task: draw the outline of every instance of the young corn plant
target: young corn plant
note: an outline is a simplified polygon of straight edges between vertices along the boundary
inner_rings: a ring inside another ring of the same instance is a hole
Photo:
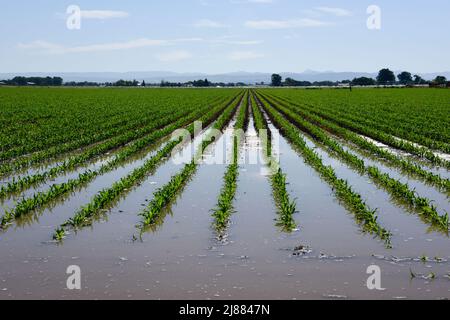
[[[278,211],[278,216],[279,216],[277,225],[282,228],[286,232],[292,232],[297,226],[293,216],[296,212],[296,200],[291,200],[286,188],[287,184],[286,177],[281,168],[276,164],[276,160],[272,156],[272,135],[268,133],[267,138],[263,137],[263,152],[267,159],[272,172],[270,179],[272,187],[273,195]],[[255,126],[256,130],[260,133],[265,131],[270,132],[267,122],[258,104],[260,102],[253,95],[251,100]]]
[[[213,211],[214,222],[214,226],[220,238],[228,226],[230,218],[234,211],[233,204],[237,188],[237,183],[239,172],[239,167],[238,163],[240,142],[239,136],[236,136],[240,130],[245,130],[248,123],[248,91],[244,98],[234,127],[235,131],[233,138],[232,163],[228,166],[224,176],[224,185],[218,198],[216,207]]]
[[[275,201],[278,207],[279,211],[279,221],[278,226],[282,227],[284,231],[288,231],[289,232],[293,230],[297,227],[293,216],[296,212],[296,204],[295,200],[291,200],[288,193],[286,189],[287,182],[286,181],[286,176],[280,168],[277,173],[273,175],[271,179],[274,195]]]

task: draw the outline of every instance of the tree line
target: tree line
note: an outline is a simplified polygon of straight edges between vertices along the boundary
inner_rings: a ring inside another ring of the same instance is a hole
[[[60,77],[29,77],[17,76],[12,79],[0,81],[1,82],[6,85],[17,86],[29,86],[33,85],[40,86],[62,86],[63,84],[63,79]]]
[[[307,81],[298,81],[288,77],[284,81],[281,75],[277,74],[273,74],[271,78],[271,86],[278,87],[286,86],[291,87],[331,86],[345,85],[352,86],[396,85],[394,84],[409,85],[419,85],[442,86],[450,87],[450,82],[443,76],[437,76],[433,81],[428,81],[417,75],[413,76],[410,72],[404,71],[400,73],[396,76],[390,69],[386,68],[379,71],[376,79],[367,77],[359,77],[352,80],[336,81],[317,81],[313,82]],[[83,82],[64,82],[61,77],[29,77],[17,76],[12,79],[0,81],[0,84],[15,86],[62,86],[93,87],[97,86],[116,87],[197,87],[201,88],[208,87],[243,87],[248,85],[242,82],[233,83],[212,82],[207,79],[203,79],[185,82],[174,82],[162,81],[158,84],[146,84],[145,81],[129,80],[119,80],[115,82],[106,82],[102,83],[85,81]]]
[[[0,84],[14,86],[57,86],[80,87],[101,87],[99,86],[107,87],[238,87],[247,86],[247,84],[240,82],[234,83],[212,82],[207,79],[203,79],[185,82],[169,82],[164,80],[159,83],[148,84],[143,80],[142,82],[135,80],[124,80],[122,79],[115,82],[93,82],[89,81],[75,82],[77,81],[64,82],[62,78],[58,77],[14,77],[13,79],[7,80],[1,80]]]
[[[329,81],[318,81],[314,82],[306,81],[298,81],[291,78],[286,78],[284,82],[280,74],[273,74],[271,80],[271,85],[275,87],[288,86],[296,87],[321,86],[336,86],[340,84],[346,84],[350,86],[362,86],[385,85],[393,85],[397,84],[406,85],[421,85],[444,86],[450,86],[445,76],[437,76],[433,81],[428,81],[417,75],[413,76],[411,72],[403,71],[396,76],[393,71],[387,68],[380,70],[376,78],[376,79],[365,77],[357,77],[352,80],[336,81],[337,82]]]

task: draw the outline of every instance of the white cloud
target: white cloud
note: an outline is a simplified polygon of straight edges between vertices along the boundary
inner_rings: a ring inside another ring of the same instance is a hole
[[[231,3],[249,3],[266,4],[270,4],[274,2],[274,0],[230,0]]]
[[[256,59],[263,58],[264,56],[264,54],[259,53],[251,51],[234,51],[236,52],[232,52],[229,56],[229,59],[233,61],[251,60]]]
[[[124,18],[129,17],[129,13],[128,12],[120,11],[100,10],[82,10],[81,13],[81,17],[85,19],[98,19],[102,20],[116,18]]]
[[[228,26],[219,22],[207,19],[203,19],[194,23],[194,26],[198,28],[225,28]]]
[[[157,54],[156,57],[159,61],[164,62],[177,62],[186,60],[192,58],[192,54],[187,51],[181,50],[179,51],[175,51]]]
[[[172,45],[177,43],[188,42],[203,41],[199,38],[192,38],[169,40],[158,40],[143,38],[139,39],[122,42],[95,44],[80,46],[74,46],[70,47],[66,46],[39,40],[26,44],[19,44],[19,48],[24,49],[34,49],[45,53],[52,54],[83,53],[99,52],[108,51],[122,50],[158,46]]]
[[[273,3],[273,0],[248,0],[245,2],[256,3]]]
[[[212,40],[211,43],[215,44],[232,45],[238,45],[247,46],[258,45],[263,43],[263,41],[259,40],[233,40],[220,39],[216,40]]]
[[[315,10],[325,13],[334,15],[339,17],[350,16],[352,15],[352,12],[348,10],[340,8],[328,7],[316,7]]]
[[[287,20],[259,20],[247,21],[245,24],[246,27],[254,29],[266,30],[275,29],[285,29],[302,28],[321,27],[325,26],[330,25],[330,23],[319,20],[304,18],[303,19]]]

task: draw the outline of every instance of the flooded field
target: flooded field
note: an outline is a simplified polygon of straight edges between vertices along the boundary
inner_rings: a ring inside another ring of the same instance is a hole
[[[335,118],[319,95],[328,92],[314,93],[306,103],[299,95],[273,90],[209,90],[154,91],[139,97],[140,108],[127,116],[134,122],[146,109],[151,115],[163,105],[167,119],[148,123],[148,132],[112,143],[116,136],[84,145],[56,157],[49,156],[8,173],[20,160],[31,158],[28,152],[9,154],[6,147],[1,150],[3,172],[1,176],[0,299],[204,299],[221,300],[244,299],[450,299],[450,246],[448,213],[450,209],[449,166],[443,151],[419,144],[395,145],[398,139],[351,117]],[[70,290],[67,284],[69,266],[80,267],[81,290]],[[131,90],[116,98],[123,102],[140,93]],[[367,90],[357,101],[368,101],[378,93]],[[43,98],[41,108],[51,99],[67,93],[60,91]],[[371,282],[374,267],[379,269],[379,281]],[[51,147],[43,145],[34,147],[39,152]],[[235,131],[245,132],[240,139],[235,138]],[[111,102],[107,94],[96,97]],[[66,159],[73,159],[74,165],[66,165]],[[201,121],[200,131],[193,121]],[[180,136],[171,137],[181,127]],[[31,97],[40,93],[30,90]],[[80,106],[87,104],[81,97]],[[70,141],[80,138],[74,134]],[[1,91],[6,97],[8,88]]]

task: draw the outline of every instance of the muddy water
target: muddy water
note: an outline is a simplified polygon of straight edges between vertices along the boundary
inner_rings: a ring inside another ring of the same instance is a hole
[[[63,245],[59,246],[49,242],[54,227],[69,217],[100,189],[118,179],[119,172],[111,173],[110,177],[100,179],[75,197],[43,213],[39,222],[27,227],[0,234],[0,299],[22,298],[177,299],[334,299],[423,298],[427,299],[450,298],[449,279],[444,277],[450,270],[450,244],[448,238],[436,233],[427,234],[427,226],[415,215],[410,214],[401,207],[389,203],[389,195],[317,148],[325,163],[333,165],[339,177],[346,178],[373,208],[379,208],[380,223],[394,233],[394,249],[388,251],[379,241],[361,233],[352,216],[336,201],[332,191],[289,145],[284,139],[280,139],[281,166],[288,179],[288,191],[297,201],[298,214],[294,215],[300,229],[290,234],[283,233],[276,225],[276,210],[268,177],[263,174],[265,165],[244,163],[240,166],[239,179],[235,208],[225,243],[216,239],[211,213],[223,183],[224,165],[200,165],[198,171],[157,228],[144,234],[141,241],[132,239],[138,232],[135,226],[140,220],[138,214],[151,198],[154,191],[165,183],[183,167],[169,160],[123,199],[102,219],[89,228],[68,236]],[[254,159],[262,150],[251,122],[242,153],[242,159]],[[70,265],[79,265],[82,273],[82,290],[74,292],[66,289],[66,268]],[[371,291],[366,288],[367,267],[373,264],[381,266],[383,291]],[[221,137],[217,142],[217,152],[227,154],[230,148]],[[418,275],[414,280],[410,280],[410,268]],[[420,262],[421,255],[429,256],[430,261]],[[439,262],[431,261],[436,255],[444,259]],[[425,279],[432,271],[437,279]]]

